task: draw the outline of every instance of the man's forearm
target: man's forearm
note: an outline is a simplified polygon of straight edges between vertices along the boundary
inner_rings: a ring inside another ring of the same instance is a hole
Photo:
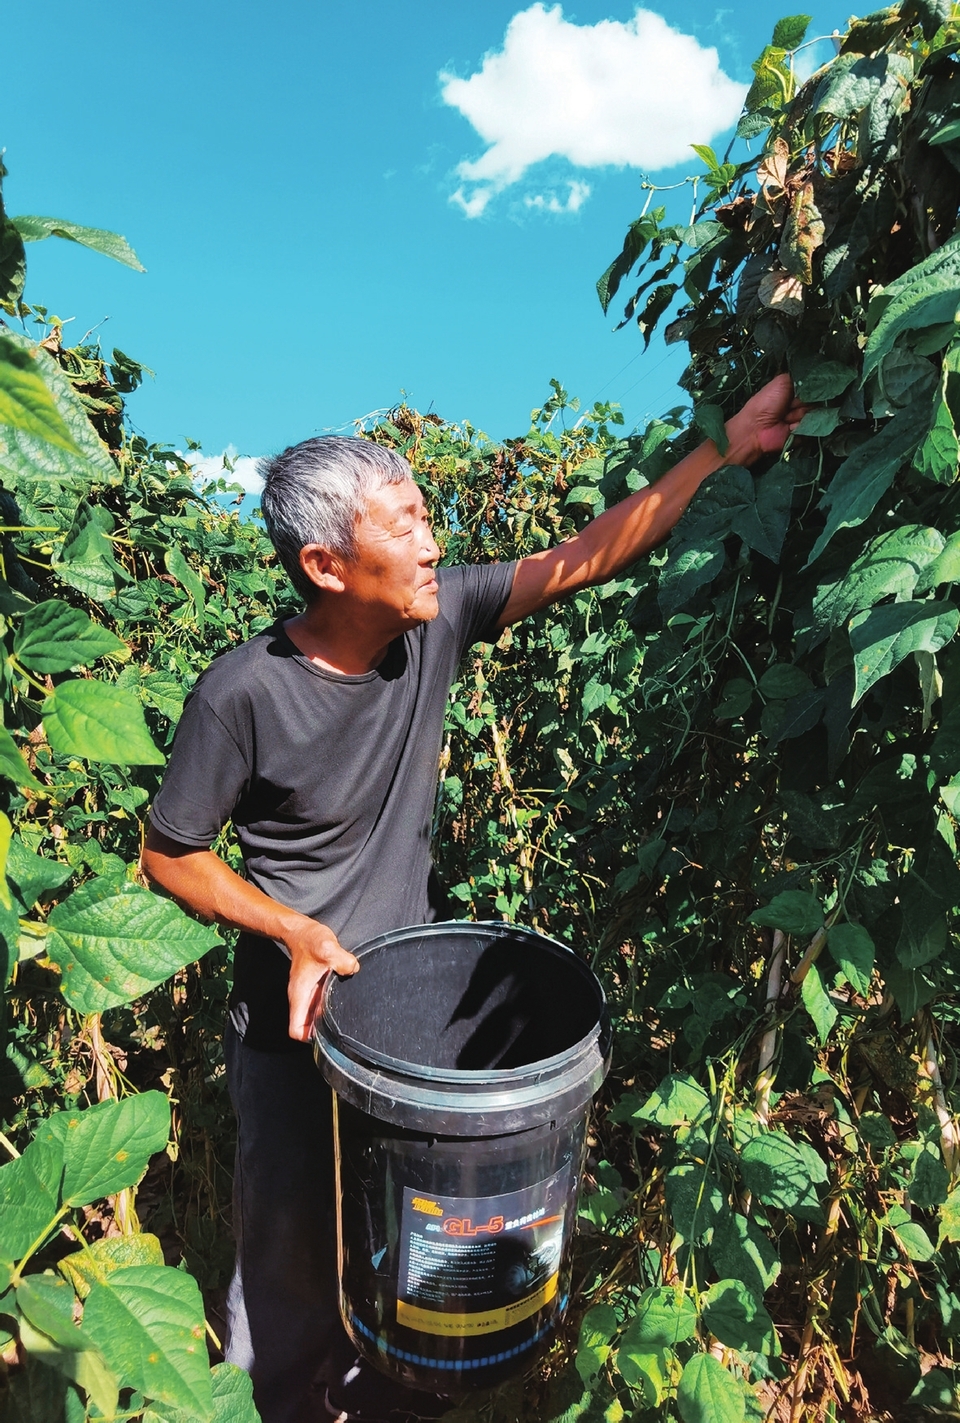
[[[243,930],[284,942],[305,916],[277,902],[238,875],[212,851],[192,849],[172,840],[151,827],[142,856],[142,866],[149,879],[166,890],[179,902],[204,918],[216,921],[225,927]]]

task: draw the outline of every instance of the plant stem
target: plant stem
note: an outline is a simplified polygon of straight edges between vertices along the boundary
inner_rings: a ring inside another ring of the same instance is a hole
[[[764,1126],[768,1125],[770,1098],[774,1074],[771,1069],[776,1053],[779,1029],[775,1022],[765,1032],[761,1041],[758,1072],[755,1088],[756,1114]],[[786,937],[779,929],[774,932],[766,996],[766,1009],[768,1014],[774,1013],[780,997],[786,950]]]

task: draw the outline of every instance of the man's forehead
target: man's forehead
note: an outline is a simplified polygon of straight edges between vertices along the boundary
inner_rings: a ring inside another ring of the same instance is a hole
[[[380,522],[385,518],[391,519],[408,513],[419,513],[424,507],[423,496],[417,484],[411,479],[385,485],[374,491],[367,499],[365,515],[375,522]]]

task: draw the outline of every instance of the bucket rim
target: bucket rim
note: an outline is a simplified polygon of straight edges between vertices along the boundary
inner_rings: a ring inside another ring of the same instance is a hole
[[[323,1053],[326,1038],[345,1058],[361,1067],[379,1068],[395,1078],[434,1082],[476,1088],[517,1082],[522,1079],[542,1080],[568,1068],[579,1058],[589,1053],[598,1040],[602,1049],[610,1030],[607,998],[602,984],[592,968],[569,946],[536,930],[504,920],[473,921],[449,920],[409,926],[382,934],[351,950],[357,958],[411,936],[433,937],[443,933],[468,934],[478,929],[495,930],[498,937],[518,936],[564,955],[585,971],[585,979],[597,993],[598,1012],[596,1025],[579,1040],[551,1057],[536,1060],[519,1068],[485,1069],[434,1068],[383,1054],[341,1031],[326,1013],[329,992],[339,980],[329,975],[323,986],[320,1004],[314,1020],[312,1035],[316,1047]]]

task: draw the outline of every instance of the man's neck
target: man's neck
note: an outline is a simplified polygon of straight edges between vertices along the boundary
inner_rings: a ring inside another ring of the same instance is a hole
[[[322,595],[307,606],[301,614],[284,622],[284,631],[300,652],[316,665],[326,670],[345,675],[362,675],[374,670],[380,664],[397,633],[379,628],[371,628],[364,620],[351,617],[349,610],[341,604],[331,609]]]

